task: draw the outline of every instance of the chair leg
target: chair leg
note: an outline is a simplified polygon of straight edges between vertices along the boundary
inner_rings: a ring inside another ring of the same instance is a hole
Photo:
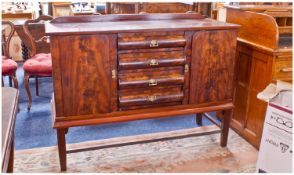
[[[197,115],[196,113],[196,122],[198,126],[202,126],[202,113],[198,113]]]
[[[32,102],[32,99],[29,87],[29,76],[30,78],[29,74],[25,73],[25,78],[24,82],[25,86],[28,96],[29,101],[28,104],[28,110],[30,110]]]
[[[35,77],[35,84],[36,92],[36,96],[39,96],[39,88],[38,81],[38,77]]]
[[[18,81],[15,74],[11,76],[12,81],[13,79],[14,88],[18,89]]]
[[[9,75],[9,86],[12,87],[12,79]]]

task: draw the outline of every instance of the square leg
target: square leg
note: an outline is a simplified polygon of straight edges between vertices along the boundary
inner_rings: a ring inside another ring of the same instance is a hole
[[[227,145],[228,136],[229,130],[230,122],[232,115],[232,109],[228,110],[225,110],[223,114],[225,114],[222,117],[221,129],[221,133],[220,144],[222,147],[226,147]]]
[[[67,129],[61,128],[62,129],[57,129],[57,134],[58,148],[59,156],[61,171],[66,171],[67,167],[66,166],[66,144],[65,135],[67,131]]]

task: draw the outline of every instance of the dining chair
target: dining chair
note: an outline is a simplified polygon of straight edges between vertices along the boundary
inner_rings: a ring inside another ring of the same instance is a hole
[[[13,35],[15,31],[15,28],[13,23],[9,21],[2,21],[2,64],[2,78],[1,76],[2,82],[2,86],[4,86],[4,77],[7,76],[9,77],[9,83],[11,87],[12,85],[12,81],[10,80],[13,80],[13,84],[14,88],[18,88],[18,82],[16,77],[17,63],[11,58],[9,50],[10,48],[10,43]],[[9,34],[6,36],[7,32]]]
[[[39,93],[38,78],[41,77],[52,77],[52,64],[50,50],[49,53],[40,53],[38,47],[42,43],[44,42],[49,43],[49,37],[46,36],[45,31],[45,27],[44,22],[46,21],[50,21],[53,19],[51,16],[43,15],[36,19],[32,20],[27,20],[24,24],[23,26],[24,32],[27,37],[29,41],[28,47],[29,53],[29,59],[28,59],[24,62],[23,66],[25,77],[24,82],[26,91],[27,91],[29,101],[28,104],[28,110],[30,110],[32,105],[32,98],[29,86],[29,79],[31,78],[35,78],[36,88],[36,94],[38,97]],[[33,25],[34,33],[30,30]],[[48,47],[49,49],[49,44]]]

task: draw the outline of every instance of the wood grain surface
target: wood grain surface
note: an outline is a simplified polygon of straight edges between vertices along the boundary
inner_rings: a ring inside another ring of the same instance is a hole
[[[189,103],[202,103],[212,101],[227,100],[233,98],[233,87],[234,71],[235,59],[236,37],[236,30],[219,30],[217,31],[206,31],[196,32],[193,36],[193,40],[192,47],[194,48],[192,51],[191,68],[193,71],[191,72],[190,89],[190,94]]]
[[[110,112],[114,110],[116,105],[112,103],[112,98],[116,98],[113,93],[116,89],[116,83],[113,83],[111,76],[112,67],[115,67],[116,58],[114,43],[116,41],[115,36],[107,35],[85,35],[83,36],[68,36],[64,37],[58,41],[57,46],[59,50],[57,55],[53,54],[52,57],[53,61],[53,65],[61,69],[60,74],[54,74],[54,84],[63,84],[59,87],[55,87],[55,99],[61,98],[63,102],[61,107],[57,104],[57,111],[61,108],[63,108],[63,116],[74,115],[78,115]],[[62,97],[56,96],[58,93]],[[60,90],[61,87],[61,94],[60,94]]]

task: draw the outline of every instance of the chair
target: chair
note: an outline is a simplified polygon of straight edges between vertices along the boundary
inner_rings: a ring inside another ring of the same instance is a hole
[[[29,100],[28,105],[28,110],[30,110],[32,103],[32,99],[29,87],[29,79],[35,77],[36,83],[36,93],[37,97],[39,94],[38,81],[38,77],[51,77],[52,75],[52,67],[51,54],[49,53],[39,53],[38,50],[38,43],[39,45],[44,42],[45,42],[49,43],[49,39],[45,34],[44,24],[43,21],[51,21],[53,18],[50,16],[45,16],[45,15],[33,20],[27,20],[24,24],[23,29],[24,27],[24,32],[27,37],[29,41],[29,47],[28,45],[29,55],[29,59],[24,62],[23,67],[25,75],[25,81],[24,79],[25,88],[27,92]],[[34,26],[34,32],[33,34],[30,30],[30,26]]]
[[[16,77],[17,63],[13,60],[11,58],[9,52],[10,42],[13,35],[15,31],[15,28],[13,23],[9,21],[2,21],[2,30],[3,34],[2,41],[2,53],[3,51],[4,55],[2,55],[2,78],[1,76],[2,82],[2,86],[4,86],[4,83],[3,76],[8,76],[9,78],[9,83],[11,87],[12,85],[12,83],[11,78],[13,81],[14,88],[18,88],[18,82]],[[10,29],[7,39],[5,34],[7,28],[4,26],[9,26]]]

